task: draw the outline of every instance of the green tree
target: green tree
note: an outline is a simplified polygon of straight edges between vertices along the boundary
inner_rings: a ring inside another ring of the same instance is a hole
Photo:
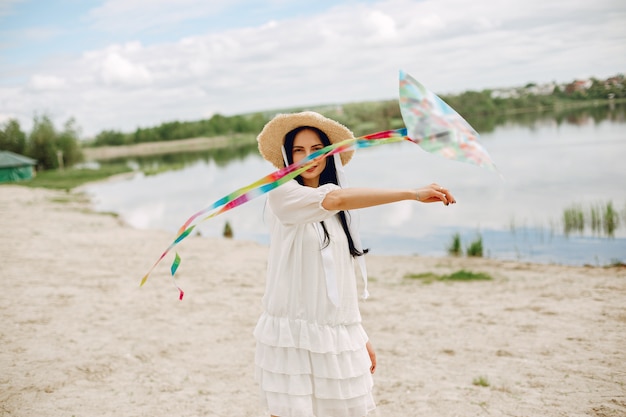
[[[490,90],[483,90],[482,92],[472,91],[468,91],[454,97],[453,101],[458,104],[455,106],[448,102],[451,106],[461,112],[468,114],[486,115],[495,112],[496,108],[492,99]]]
[[[216,135],[222,135],[226,134],[230,132],[231,128],[228,118],[224,116],[219,114],[214,114],[209,121],[209,133]]]
[[[64,129],[58,136],[56,141],[57,151],[62,151],[62,158],[64,166],[71,166],[83,160],[83,156],[81,148],[79,144],[79,129],[74,118],[70,118],[64,125]]]
[[[606,88],[605,83],[595,78],[591,78],[592,83],[587,92],[587,96],[590,98],[603,98],[601,99],[607,98],[608,93]]]
[[[21,130],[19,122],[15,119],[10,119],[5,125],[3,129],[0,129],[0,150],[7,150],[19,154],[24,154],[26,151],[26,134]]]
[[[250,132],[255,134],[259,133],[267,122],[266,118],[264,117],[262,113],[255,113],[250,117],[249,124],[250,128]]]
[[[163,141],[167,141],[171,140],[180,139],[179,134],[181,123],[177,121],[173,122],[169,122],[163,123],[158,127],[156,128],[156,132],[157,140]]]
[[[73,117],[65,123],[63,131],[57,132],[52,122],[48,116],[43,116],[35,116],[32,130],[27,140],[26,149],[26,155],[38,161],[38,168],[44,170],[57,169],[60,165],[69,166],[81,161],[83,157],[79,144],[79,129]]]
[[[148,128],[143,129],[141,128],[137,128],[133,136],[133,143],[139,143],[157,141],[156,135],[154,135],[153,130]]]
[[[40,117],[35,116],[32,130],[28,138],[27,149],[27,155],[38,161],[38,167],[42,169],[56,169],[58,166],[58,158],[56,152],[57,149],[56,142],[57,135],[53,124],[49,117],[45,115]]]
[[[109,130],[105,130],[98,134],[95,139],[94,144],[96,146],[107,146],[105,145],[113,146],[124,145],[126,142],[126,136],[122,133],[118,131]]]

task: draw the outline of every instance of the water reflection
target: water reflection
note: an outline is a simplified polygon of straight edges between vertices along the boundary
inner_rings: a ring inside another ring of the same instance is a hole
[[[470,165],[442,159],[426,153],[413,144],[405,143],[361,150],[345,169],[352,186],[391,187],[414,187],[436,181],[452,189],[459,203],[449,207],[404,202],[359,211],[363,242],[376,254],[400,254],[445,255],[453,236],[459,232],[463,246],[482,236],[485,255],[496,258],[572,264],[606,264],[626,260],[626,197],[623,184],[626,177],[626,126],[623,107],[617,107],[612,111],[594,109],[578,110],[560,118],[556,117],[521,115],[482,133],[482,141],[504,176],[504,181],[492,172]],[[140,167],[158,167],[157,174],[148,176],[139,173],[129,181],[95,185],[88,188],[98,210],[117,212],[134,227],[164,229],[174,233],[189,216],[221,197],[273,171],[272,167],[260,157],[254,143],[240,148],[137,158],[131,160]],[[199,234],[221,237],[226,221],[231,224],[236,239],[249,239],[267,243],[267,234],[262,215],[266,198],[262,197],[200,225]],[[585,213],[595,207],[606,207],[609,202],[618,219],[609,238],[599,235],[603,228],[566,229],[565,212],[573,206]]]
[[[598,106],[579,108],[569,108],[565,109],[540,112],[521,112],[517,114],[497,115],[475,118],[468,117],[468,121],[483,135],[492,132],[500,126],[511,125],[525,127],[532,129],[539,125],[556,123],[557,126],[564,124],[583,125],[590,123],[598,123],[605,120],[620,122],[624,122],[625,112],[625,106],[622,104],[608,106],[604,104]]]

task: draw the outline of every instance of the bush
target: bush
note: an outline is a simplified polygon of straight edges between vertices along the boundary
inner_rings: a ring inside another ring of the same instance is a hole
[[[450,244],[447,249],[448,254],[452,256],[460,256],[462,253],[461,241],[460,232],[459,234],[458,232],[453,235],[452,240]]]
[[[471,242],[466,251],[467,256],[472,257],[482,257],[483,255],[483,247],[482,236],[479,235],[473,242]]]
[[[227,221],[226,221],[223,232],[223,236],[226,238],[232,238],[233,236],[233,231],[231,226],[229,222]]]

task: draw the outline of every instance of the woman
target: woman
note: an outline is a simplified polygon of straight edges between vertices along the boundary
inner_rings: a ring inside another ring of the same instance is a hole
[[[263,402],[273,417],[363,417],[375,408],[372,393],[372,375],[376,367],[375,353],[361,324],[354,264],[354,258],[361,259],[366,251],[361,248],[357,231],[350,226],[347,211],[405,200],[432,202],[455,203],[454,197],[445,189],[435,184],[417,189],[391,190],[378,189],[340,188],[342,168],[351,158],[353,152],[346,152],[317,162],[300,176],[269,193],[266,213],[271,239],[267,271],[266,290],[262,302],[264,310],[254,331],[256,342],[255,367]],[[328,145],[353,137],[352,132],[344,126],[315,112],[278,115],[267,124],[257,138],[260,154],[279,169],[291,164]]]

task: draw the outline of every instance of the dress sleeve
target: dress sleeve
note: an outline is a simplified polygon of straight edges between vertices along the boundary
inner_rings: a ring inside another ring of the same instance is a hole
[[[331,184],[325,184],[317,188],[302,186],[295,180],[291,180],[282,186],[275,189],[268,194],[268,201],[270,208],[282,224],[302,224],[322,221],[338,213],[337,210],[328,211],[322,206],[322,202],[327,194],[331,191],[340,189],[339,185]]]

